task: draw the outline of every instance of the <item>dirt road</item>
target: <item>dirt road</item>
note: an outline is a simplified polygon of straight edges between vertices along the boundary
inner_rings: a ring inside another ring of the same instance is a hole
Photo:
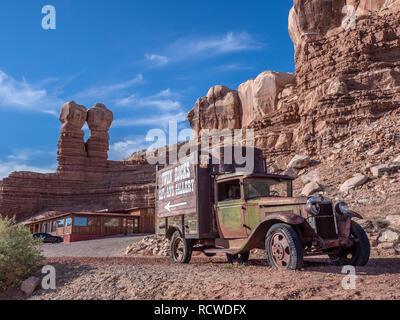
[[[102,238],[94,240],[69,243],[49,244],[44,244],[42,247],[43,256],[47,258],[62,257],[95,257],[99,258],[104,257],[112,257],[121,256],[123,250],[128,246],[143,239],[144,235],[138,234],[136,235],[123,236],[125,235]]]
[[[270,269],[263,260],[252,260],[247,265],[228,266],[225,260],[220,258],[209,259],[197,257],[188,265],[172,265],[167,258],[154,258],[134,257],[130,258],[56,258],[45,261],[57,268],[57,291],[37,290],[30,299],[134,299],[181,299],[185,300],[200,299],[251,299],[266,300],[289,299],[400,299],[400,258],[388,258],[372,259],[368,266],[357,269],[356,290],[344,290],[342,286],[343,276],[340,267],[328,265],[326,260],[308,260],[305,264],[304,270],[293,272],[281,272]],[[22,298],[16,289],[1,298]]]

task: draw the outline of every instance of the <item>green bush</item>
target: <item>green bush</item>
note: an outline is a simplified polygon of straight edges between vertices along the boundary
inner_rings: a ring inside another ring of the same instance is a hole
[[[34,239],[27,228],[21,224],[17,224],[14,218],[0,218],[0,292],[3,291],[11,286],[16,285],[21,281],[24,280],[39,267],[40,263],[43,259],[41,252],[42,239]]]

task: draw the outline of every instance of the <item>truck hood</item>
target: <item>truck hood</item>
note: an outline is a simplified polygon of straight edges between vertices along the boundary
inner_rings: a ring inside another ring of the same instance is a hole
[[[257,204],[261,206],[269,206],[290,205],[305,205],[307,202],[308,198],[306,197],[293,198],[269,197],[262,197],[258,198],[252,199],[248,201],[249,204],[253,203]]]

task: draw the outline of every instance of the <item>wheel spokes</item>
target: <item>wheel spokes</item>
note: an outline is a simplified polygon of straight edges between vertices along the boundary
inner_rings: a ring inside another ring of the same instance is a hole
[[[281,233],[277,233],[272,237],[271,241],[270,250],[271,251],[273,260],[276,265],[279,269],[286,269],[289,267],[290,261],[290,254],[291,256],[290,246],[286,236]]]

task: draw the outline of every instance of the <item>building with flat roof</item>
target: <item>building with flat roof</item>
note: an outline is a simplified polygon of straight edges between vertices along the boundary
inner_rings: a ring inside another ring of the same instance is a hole
[[[143,233],[155,233],[155,211],[154,207],[140,207],[123,210],[119,210],[115,212],[74,212],[64,213],[60,212],[50,216],[31,217],[23,222],[29,229],[32,234],[39,233],[48,233],[53,235],[62,237],[65,242],[71,242],[95,239],[113,235]]]

